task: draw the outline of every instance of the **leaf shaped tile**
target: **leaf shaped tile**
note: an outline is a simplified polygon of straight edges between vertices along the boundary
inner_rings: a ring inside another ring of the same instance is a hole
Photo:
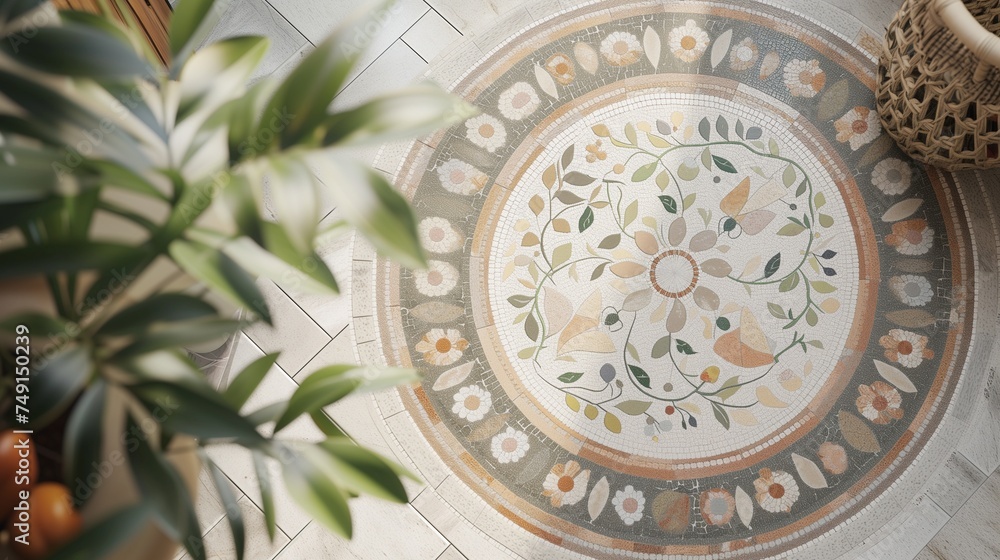
[[[684,218],[680,217],[671,222],[670,226],[668,228],[668,236],[667,234],[668,242],[673,246],[679,246],[683,241],[687,234],[686,222]]]
[[[442,391],[456,386],[466,380],[471,372],[475,362],[468,362],[451,368],[440,375],[434,383],[432,387],[433,391]]]
[[[841,115],[849,97],[849,80],[843,79],[830,86],[822,95],[819,100],[817,110],[817,114],[818,120],[822,122],[829,121],[838,117]]]
[[[780,64],[780,55],[775,51],[770,51],[763,59],[761,63],[759,78],[764,81],[773,74]]]
[[[711,258],[699,264],[702,271],[714,277],[723,278],[727,276],[732,272],[732,268],[730,264],[724,260],[717,258]]]
[[[544,291],[544,302],[543,302],[546,319],[548,324],[547,328],[549,333],[556,333],[566,326],[572,316],[573,310],[572,304],[568,298],[555,289],[549,286],[545,286]]]
[[[522,487],[550,468],[551,452],[545,448],[541,448],[531,459],[526,462],[523,468],[516,478],[514,483]]]
[[[724,59],[730,48],[733,32],[731,28],[725,31],[716,39],[711,51],[710,61],[713,69],[717,67]]]
[[[623,261],[610,266],[611,272],[622,278],[632,278],[646,272],[646,266],[633,262],[627,261]]]
[[[482,421],[473,429],[468,437],[469,442],[476,442],[485,440],[491,438],[499,432],[506,424],[509,414],[504,413],[489,417]]]
[[[748,529],[752,529],[751,523],[754,515],[754,506],[753,499],[738,485],[735,492],[736,511],[740,520]]]
[[[859,451],[870,453],[876,453],[880,451],[881,447],[874,433],[864,420],[846,410],[841,410],[838,416],[839,425],[842,433],[845,439],[849,445]]]
[[[633,312],[638,311],[646,307],[651,302],[652,296],[652,288],[647,288],[632,293],[627,296],[623,302],[622,307],[622,311]]]
[[[640,250],[649,255],[655,255],[659,250],[658,244],[654,236],[647,231],[637,231],[635,234],[635,243]]]
[[[679,299],[675,299],[666,320],[666,330],[671,333],[679,332],[685,326],[687,318],[687,311],[683,302]]]
[[[887,381],[893,385],[898,389],[906,393],[916,393],[918,390],[906,374],[896,367],[878,360],[873,360],[879,374]]]
[[[429,323],[448,323],[453,321],[460,317],[464,312],[463,308],[457,306],[436,301],[421,303],[408,311],[410,315],[422,321]]]
[[[753,412],[748,409],[732,409],[729,413],[731,419],[738,424],[744,426],[754,426],[760,424]]]
[[[551,97],[555,98],[559,97],[555,81],[549,73],[544,70],[540,65],[534,65],[534,72],[537,83],[542,90]]]
[[[911,328],[920,328],[932,325],[935,321],[933,315],[923,310],[911,309],[909,310],[900,310],[892,311],[886,314],[886,318],[893,323],[900,326]]]
[[[588,512],[592,521],[595,521],[603,511],[606,506],[610,494],[609,483],[607,477],[602,477],[594,486],[588,499]]]
[[[796,454],[792,452],[791,457],[801,480],[811,488],[818,489],[827,488],[828,484],[825,477],[819,467],[811,460]]]
[[[579,42],[574,45],[573,51],[576,60],[585,71],[593,75],[597,71],[599,64],[599,57],[597,52],[587,43]]]
[[[916,198],[911,198],[899,202],[890,207],[883,215],[881,219],[885,222],[895,222],[909,217],[915,213],[922,204],[923,200]]]
[[[660,37],[651,27],[647,27],[643,36],[643,46],[647,58],[655,69],[657,68],[659,63],[661,52],[661,41]]]
[[[769,388],[765,386],[758,386],[755,391],[757,398],[761,405],[771,408],[786,408],[788,404],[777,398]]]

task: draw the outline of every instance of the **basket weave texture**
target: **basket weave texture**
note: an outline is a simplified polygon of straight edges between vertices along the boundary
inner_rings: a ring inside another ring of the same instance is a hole
[[[908,154],[917,160],[949,170],[1000,167],[998,152],[1000,144],[1000,69],[991,66],[986,68],[985,76],[974,76],[981,62],[938,17],[929,0],[906,0],[887,29],[880,59],[877,92],[877,108],[884,128]],[[1000,29],[1000,3],[996,0],[965,0],[965,5],[981,26],[995,36]]]

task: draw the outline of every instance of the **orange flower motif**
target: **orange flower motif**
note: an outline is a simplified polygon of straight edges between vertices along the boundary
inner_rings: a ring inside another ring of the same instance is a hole
[[[434,365],[448,365],[457,361],[468,346],[468,341],[462,337],[460,332],[455,329],[430,329],[415,346],[415,351],[423,353],[425,361]]]
[[[899,222],[893,225],[892,233],[886,236],[886,242],[900,253],[906,255],[919,255],[927,253],[933,243],[934,230],[930,228],[924,219],[912,219]]]
[[[860,394],[856,401],[856,405],[859,412],[873,423],[883,425],[903,417],[903,411],[900,407],[902,400],[897,390],[883,381],[877,381],[870,385],[860,385],[858,389]]]
[[[754,481],[757,502],[765,510],[773,513],[784,512],[789,512],[792,506],[797,500],[799,496],[799,489],[795,480],[788,472],[778,470],[774,471],[764,468],[759,471],[760,477]]]
[[[590,474],[590,470],[581,470],[579,463],[571,460],[564,464],[560,463],[553,467],[543,483],[543,495],[549,497],[553,507],[558,507],[575,504],[581,500],[586,492]]]
[[[933,359],[934,351],[926,347],[929,338],[918,334],[900,329],[891,329],[888,334],[880,338],[879,343],[885,350],[886,358],[908,368],[918,367],[924,359]]]
[[[560,53],[556,53],[549,58],[545,64],[544,69],[549,72],[557,82],[563,85],[567,85],[573,82],[575,78],[575,67],[573,62],[567,55]]]
[[[847,470],[848,462],[846,451],[843,446],[830,442],[825,442],[819,446],[818,455],[826,471],[832,474],[837,475],[843,474]]]

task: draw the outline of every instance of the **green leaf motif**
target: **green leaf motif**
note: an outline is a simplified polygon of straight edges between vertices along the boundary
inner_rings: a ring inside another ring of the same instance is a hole
[[[837,288],[825,281],[819,280],[809,282],[812,288],[812,289],[819,293],[825,294],[835,292]]]
[[[728,414],[724,408],[718,404],[712,401],[712,406],[715,417],[718,422],[728,431],[730,427],[730,420]]]
[[[654,344],[651,351],[651,357],[655,359],[661,358],[669,353],[671,340],[671,336],[664,336],[657,340]]]
[[[737,170],[733,164],[728,160],[720,156],[714,155],[713,154],[712,159],[716,166],[721,170],[728,173],[737,173]]]
[[[529,296],[523,295],[514,295],[507,298],[508,303],[509,303],[516,308],[522,308],[532,302],[533,298]]]
[[[818,322],[818,316],[814,309],[810,307],[807,311],[805,316],[807,324],[810,326],[815,326]]]
[[[808,184],[808,180],[803,180],[797,188],[796,193],[795,191],[795,196],[798,197],[802,195],[806,192]]]
[[[633,376],[636,380],[638,382],[646,388],[650,388],[651,384],[649,376],[641,367],[634,365],[630,364],[628,367]]]
[[[697,197],[697,193],[691,193],[683,198],[683,209],[685,210],[691,207],[694,203]]]
[[[729,139],[729,128],[728,123],[723,116],[719,116],[716,122],[716,130],[721,137],[727,140]]]
[[[707,117],[704,117],[699,123],[699,133],[706,141],[710,141],[711,128],[711,124]]]
[[[777,235],[782,236],[794,237],[800,234],[807,229],[802,225],[794,223],[789,223],[780,228],[777,232]]]
[[[591,281],[598,279],[602,275],[608,264],[607,262],[602,262],[596,267],[592,273],[591,277]]]
[[[576,171],[570,171],[564,175],[563,180],[566,183],[576,186],[586,186],[596,181],[596,178],[590,176]]]
[[[615,405],[615,407],[624,413],[633,416],[637,416],[643,414],[648,410],[652,403],[648,401],[629,400]]]
[[[578,380],[582,377],[583,373],[581,372],[566,372],[556,378],[560,381],[564,383],[572,383]]]
[[[725,317],[719,317],[716,321],[716,326],[723,331],[728,331],[731,326],[729,319]]]
[[[669,174],[665,171],[661,171],[656,177],[655,182],[662,192],[669,186],[670,180]]]
[[[666,211],[672,214],[677,214],[677,204],[676,200],[672,197],[668,195],[660,195],[658,198]]]
[[[594,213],[591,207],[586,207],[581,216],[578,223],[579,229],[581,233],[589,228],[593,224],[594,220]]]
[[[572,257],[572,243],[567,243],[554,248],[552,255],[552,266],[557,267],[566,262]]]
[[[636,169],[631,178],[631,182],[639,182],[647,180],[653,173],[656,170],[658,163],[657,159]]]
[[[706,147],[702,152],[700,158],[703,166],[707,169],[712,171],[713,162],[712,155],[710,149]]]
[[[786,319],[785,314],[783,308],[779,305],[772,302],[768,302],[767,306],[769,311],[772,316],[778,319]]]
[[[598,245],[598,248],[605,249],[613,249],[619,245],[621,238],[621,234],[615,234],[607,235]]]
[[[680,339],[676,339],[676,347],[678,351],[683,354],[689,355],[693,355],[697,353],[688,343]]]
[[[764,278],[769,278],[777,272],[781,265],[781,254],[777,253],[770,259],[765,266]]]
[[[786,188],[790,187],[794,182],[797,176],[794,168],[791,164],[785,167],[782,175],[782,179],[783,183]]]
[[[524,321],[524,330],[527,337],[534,342],[537,341],[539,333],[539,325],[536,318],[533,314],[529,314]]]
[[[724,401],[736,394],[743,385],[738,385],[740,377],[738,376],[733,376],[726,380],[722,385],[720,389],[717,393],[717,396]]]
[[[575,146],[574,144],[570,144],[563,153],[561,159],[561,165],[564,170],[572,163],[574,156]]]
[[[827,228],[834,226],[834,218],[826,214],[820,214],[818,218],[819,223],[822,227]]]
[[[800,276],[798,272],[790,275],[783,280],[779,285],[779,292],[788,292],[794,289],[798,286]]]

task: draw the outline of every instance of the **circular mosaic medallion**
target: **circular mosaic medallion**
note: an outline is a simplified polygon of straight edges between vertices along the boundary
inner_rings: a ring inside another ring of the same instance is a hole
[[[685,3],[581,8],[524,31],[487,57],[453,88],[481,108],[482,114],[413,148],[396,177],[418,211],[420,237],[430,256],[427,270],[410,272],[381,260],[376,263],[376,315],[382,349],[390,362],[422,369],[423,385],[400,390],[408,411],[446,463],[504,515],[553,542],[600,557],[671,554],[750,558],[771,556],[815,539],[884,494],[937,429],[957,384],[972,333],[972,246],[953,180],[907,160],[880,130],[872,93],[875,63],[848,42],[800,18],[762,4],[752,9]]]

